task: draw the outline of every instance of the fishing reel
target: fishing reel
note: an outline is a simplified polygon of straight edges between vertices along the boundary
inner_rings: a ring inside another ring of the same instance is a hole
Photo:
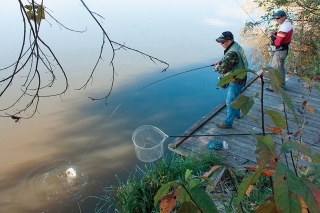
[[[268,47],[268,51],[269,55],[273,56],[276,50],[276,46],[269,43],[268,45],[267,43]]]
[[[223,86],[216,87],[216,89],[220,89],[220,88],[224,89],[228,88],[229,84],[228,82],[227,84],[221,85]],[[223,76],[220,76],[219,75],[218,80],[222,79]]]

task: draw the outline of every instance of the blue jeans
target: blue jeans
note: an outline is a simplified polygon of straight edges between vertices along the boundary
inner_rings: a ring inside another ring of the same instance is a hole
[[[241,91],[245,85],[245,83],[242,84],[230,83],[229,86],[226,100],[227,112],[226,118],[224,122],[225,125],[232,126],[235,117],[240,117],[240,109],[234,109],[230,104],[240,95]]]

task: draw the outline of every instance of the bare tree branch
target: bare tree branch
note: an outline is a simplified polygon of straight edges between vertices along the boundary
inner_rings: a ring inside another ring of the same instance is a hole
[[[17,74],[21,72],[29,66],[25,81],[22,85],[21,94],[13,103],[6,107],[0,108],[0,112],[5,112],[5,115],[0,115],[2,117],[10,117],[15,120],[26,119],[33,117],[38,110],[38,107],[41,97],[48,97],[57,96],[65,93],[68,88],[68,80],[65,72],[58,59],[48,45],[40,38],[39,33],[42,16],[44,16],[43,1],[39,5],[34,1],[27,1],[31,4],[24,7],[22,0],[18,0],[24,27],[23,40],[20,52],[16,62],[9,66],[0,70],[3,72],[7,70],[11,67],[14,67],[13,72],[7,76],[0,80],[5,85],[1,87],[0,97],[2,97],[13,84]],[[46,88],[52,87],[56,79],[54,72],[55,65],[52,62],[58,63],[57,64],[65,79],[65,88],[60,92],[47,95],[41,95],[39,92]],[[47,70],[51,75],[49,83],[45,83],[41,80],[46,73]],[[30,29],[29,38],[30,45],[26,51],[25,49],[27,38],[27,25]],[[74,30],[67,28],[55,19],[54,19],[58,24],[73,32]],[[42,46],[51,54],[49,56],[43,51]],[[17,106],[20,102],[22,105],[22,107]],[[52,61],[50,61],[50,57],[52,57]],[[39,67],[41,63],[43,67]],[[74,31],[77,32],[83,32],[81,31]],[[28,7],[28,13],[26,10]],[[17,107],[19,109],[13,109]]]
[[[166,68],[161,71],[164,72],[169,68],[169,64],[157,58],[140,51],[126,46],[115,41],[111,40],[107,33],[95,16],[97,13],[91,11],[88,7],[83,0],[80,0],[86,9],[99,26],[101,30],[102,30],[104,34],[102,48],[101,46],[101,51],[97,62],[89,78],[84,85],[80,88],[78,89],[86,88],[87,84],[88,84],[89,80],[93,78],[93,74],[98,64],[101,59],[101,56],[103,48],[105,41],[105,36],[106,37],[112,49],[113,53],[112,57],[110,61],[110,66],[111,64],[113,72],[112,75],[112,80],[111,86],[107,95],[101,98],[95,98],[89,97],[90,99],[95,100],[105,100],[105,102],[106,102],[111,93],[114,84],[115,76],[115,69],[113,61],[114,61],[115,56],[115,52],[120,49],[124,49],[124,48],[141,54],[144,56],[148,56],[150,60],[154,62],[156,65],[155,60],[160,62],[164,64],[166,64]],[[118,45],[120,47],[116,49],[115,49],[114,45]],[[100,15],[97,16],[101,17]]]
[[[53,19],[59,27],[73,32],[82,33],[86,32],[87,28],[84,30],[75,30],[67,27],[59,21],[51,14],[51,10],[44,6],[43,0],[39,4],[33,0],[27,0],[28,5],[23,5],[22,0],[18,0],[21,15],[23,23],[23,33],[21,49],[15,62],[8,66],[0,69],[0,73],[4,76],[0,80],[0,96],[1,100],[0,117],[8,117],[12,119],[16,122],[33,117],[38,112],[38,108],[41,98],[47,97],[60,96],[68,90],[69,86],[68,79],[63,67],[49,45],[41,38],[39,34],[42,22],[46,14]],[[86,9],[98,25],[103,33],[103,37],[99,56],[95,64],[89,77],[83,86],[76,90],[85,89],[90,81],[93,80],[94,73],[102,57],[106,40],[107,40],[112,49],[112,56],[110,60],[110,65],[112,69],[111,85],[106,95],[101,98],[88,97],[92,100],[103,100],[106,102],[112,91],[114,85],[116,73],[114,64],[115,54],[117,50],[130,50],[141,54],[143,57],[148,58],[155,64],[159,62],[165,64],[166,68],[161,71],[164,72],[169,68],[169,64],[157,58],[140,51],[111,40],[107,33],[100,23],[104,20],[104,17],[90,10],[83,0],[80,0]],[[12,103],[3,101],[4,95],[9,96],[11,89],[15,89],[21,78],[23,78],[18,95],[14,92],[17,96]],[[64,79],[64,87],[60,88],[59,92],[50,93],[51,90],[47,89],[54,86],[57,79],[58,74],[62,75]],[[99,23],[96,17],[101,19]],[[44,81],[47,77],[49,81]]]

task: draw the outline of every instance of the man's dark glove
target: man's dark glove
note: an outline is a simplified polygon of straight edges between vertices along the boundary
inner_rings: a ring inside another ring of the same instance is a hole
[[[274,45],[274,41],[276,40],[276,36],[275,35],[271,35],[270,37],[273,45]]]

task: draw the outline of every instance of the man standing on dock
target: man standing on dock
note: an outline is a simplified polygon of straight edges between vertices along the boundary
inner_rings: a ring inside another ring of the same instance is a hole
[[[284,89],[285,89],[285,80],[286,70],[284,64],[285,66],[285,60],[287,56],[290,42],[291,42],[292,37],[293,33],[293,29],[292,25],[286,17],[287,16],[285,12],[282,10],[280,10],[274,13],[274,17],[277,22],[280,26],[278,31],[277,33],[273,32],[270,32],[269,34],[272,41],[272,45],[275,46],[275,50],[273,53],[272,63],[272,67],[279,71],[281,75],[282,81],[280,86]],[[274,91],[270,88],[266,88],[266,90],[273,92]]]
[[[215,40],[224,48],[224,56],[222,60],[214,63],[215,69],[218,72],[224,75],[228,73],[232,73],[237,69],[248,69],[248,63],[243,49],[236,41],[235,43],[233,35],[230,31],[222,32],[222,35]],[[234,82],[230,83],[228,87],[229,87],[226,100],[227,114],[224,123],[217,123],[216,126],[220,128],[232,128],[234,118],[240,118],[240,109],[234,109],[230,104],[240,95],[241,91],[246,84],[247,76],[242,79],[236,78]]]

